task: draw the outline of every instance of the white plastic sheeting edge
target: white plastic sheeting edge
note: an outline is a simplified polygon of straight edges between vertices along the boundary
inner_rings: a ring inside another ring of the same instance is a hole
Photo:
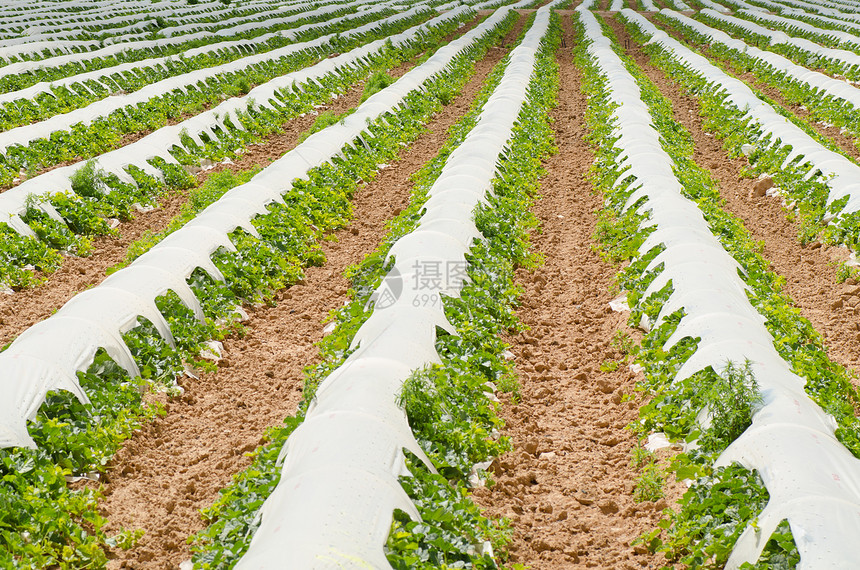
[[[383,293],[402,285],[402,293],[390,302],[377,301],[371,315],[355,334],[351,356],[321,383],[302,425],[290,436],[280,455],[284,462],[280,482],[260,510],[261,522],[244,557],[235,565],[236,570],[288,568],[390,568],[382,549],[390,530],[393,510],[397,507],[417,519],[418,513],[397,481],[399,476],[408,475],[402,449],[408,449],[433,468],[411,433],[405,413],[396,403],[397,394],[412,371],[440,362],[435,346],[437,326],[453,331],[445,316],[441,295],[458,296],[463,282],[446,282],[428,290],[412,279],[421,263],[464,264],[473,240],[482,238],[473,221],[474,208],[486,200],[496,168],[524,102],[538,50],[549,25],[550,9],[558,0],[538,10],[533,25],[513,54],[500,84],[488,100],[476,124],[459,147],[452,152],[432,188],[417,228],[394,243],[388,255],[396,260],[377,292],[377,299],[391,299]],[[437,302],[417,307],[412,305],[416,294],[433,296]]]
[[[278,17],[273,16],[282,12],[283,8],[275,8],[253,14],[251,17],[243,16],[211,22],[194,22],[162,29],[161,33],[166,37],[196,31],[218,29],[228,26],[241,32],[295,21],[296,17],[304,18],[307,13]],[[344,5],[339,3],[326,3],[317,7],[313,12],[318,15],[335,13],[344,9]],[[367,0],[351,3],[354,6],[366,4]]]
[[[9,17],[0,10],[0,16],[7,24],[7,29],[17,29],[21,31],[38,27],[40,31],[91,27],[95,25],[107,25],[151,17],[158,14],[173,16],[181,16],[185,19],[202,18],[215,18],[222,14],[233,13],[234,8],[224,8],[222,4],[204,4],[190,5],[184,8],[178,8],[175,2],[162,2],[149,5],[142,3],[127,3],[123,2],[119,11],[115,2],[103,7],[74,12],[50,10],[39,12],[31,10],[26,14],[13,17]],[[221,10],[211,9],[217,5]],[[300,4],[303,2],[294,2],[290,4]]]
[[[809,69],[793,62],[784,56],[749,45],[742,39],[738,39],[722,31],[676,12],[664,9],[661,14],[678,21],[716,42],[743,53],[767,65],[792,81],[801,82],[818,91],[820,96],[838,99],[853,107],[860,108],[860,90],[846,82]],[[793,38],[782,32],[770,30],[755,23],[725,15],[706,9],[700,13],[726,23],[739,26],[747,31],[768,37],[772,43],[792,45],[814,54],[851,66],[860,66],[860,55],[844,50],[824,47],[803,38]]]
[[[853,21],[844,20],[834,17],[826,16],[816,13],[812,13],[799,9],[786,8],[781,11],[781,14],[788,16],[795,17],[799,16],[814,20],[825,24],[836,25],[837,27],[846,28],[842,31],[855,30],[860,30],[860,24]],[[827,13],[826,9],[824,12]]]
[[[38,24],[28,27],[25,37],[9,38],[3,38],[4,42],[8,41],[15,43],[37,40],[46,40],[54,38],[73,39],[83,34],[92,32],[94,27],[102,33],[108,32],[113,36],[124,39],[137,36],[142,37],[149,35],[148,27],[152,25],[151,21],[137,21],[132,17],[127,17],[127,21],[132,22],[126,25],[111,26],[107,23],[103,25],[99,22],[85,22],[72,26],[66,25],[63,17],[59,16],[60,25],[50,25]],[[324,3],[307,4],[306,2],[272,8],[267,8],[252,14],[247,14],[227,20],[222,20],[226,25],[230,25],[237,21],[269,18],[273,15],[288,9],[302,10],[309,9],[314,5],[319,6]],[[208,27],[216,27],[220,25],[217,20],[213,22],[206,22],[166,27],[159,31],[163,34],[170,29],[182,33],[196,25],[204,29]],[[153,17],[145,13],[144,18]]]
[[[56,40],[54,41],[37,41],[24,43],[23,45],[7,44],[0,46],[0,58],[7,59],[19,56],[38,54],[46,50],[50,53],[55,54],[68,54],[77,49],[99,48],[100,42],[96,40],[73,41],[65,40]]]
[[[827,201],[828,205],[847,196],[848,200],[839,214],[849,213],[860,210],[860,167],[844,156],[826,148],[797,126],[775,111],[771,106],[760,99],[741,81],[729,76],[712,64],[704,57],[695,53],[635,12],[626,10],[621,12],[642,31],[652,36],[649,42],[654,42],[684,64],[686,68],[699,75],[727,95],[724,103],[745,111],[745,115],[762,129],[762,144],[769,146],[774,144],[791,146],[792,150],[783,163],[783,168],[798,159],[797,167],[808,166],[807,179],[821,173],[823,182],[829,189]],[[769,135],[770,141],[763,142]]]
[[[800,569],[856,568],[856,550],[850,537],[860,536],[860,462],[834,437],[835,421],[803,392],[804,379],[792,372],[773,346],[773,338],[764,325],[764,319],[749,303],[740,267],[712,233],[700,210],[682,195],[682,186],[674,176],[672,158],[664,151],[638,87],[591,14],[581,14],[587,36],[595,40],[588,48],[608,82],[612,101],[620,106],[615,111],[619,166],[630,166],[616,179],[616,185],[633,177],[635,190],[626,203],[628,208],[646,199],[636,210],[641,213],[651,212],[647,225],[657,227],[638,250],[643,254],[661,243],[666,247],[649,265],[649,270],[664,264],[664,269],[643,293],[643,300],[672,280],[673,292],[660,311],[657,322],[683,306],[685,315],[663,348],[667,351],[684,337],[700,337],[696,352],[685,362],[673,380],[680,381],[710,366],[720,374],[728,361],[739,363],[749,360],[763,397],[763,407],[754,414],[752,425],[726,449],[717,461],[718,466],[736,462],[758,471],[771,497],[758,519],[758,530],[748,527],[737,542],[726,566],[733,570],[745,562],[755,563],[779,522],[787,518],[801,556]]]
[[[98,156],[94,160],[97,167],[130,183],[135,182],[125,169],[130,165],[134,165],[153,175],[161,175],[147,161],[158,156],[170,163],[177,163],[169,152],[173,146],[182,146],[182,134],[187,133],[197,144],[204,145],[201,135],[216,138],[216,128],[226,129],[226,120],[235,127],[242,128],[237,114],[247,110],[252,103],[258,108],[275,108],[278,104],[277,92],[303,84],[354,64],[379,51],[385,45],[385,40],[377,40],[333,58],[325,59],[313,66],[281,76],[254,88],[245,96],[228,99],[212,109],[198,114],[175,125],[163,127],[135,142]],[[27,180],[0,194],[0,219],[20,234],[30,236],[35,234],[20,217],[25,210],[28,197],[72,192],[71,177],[87,163],[83,161],[69,166],[61,167]],[[393,44],[400,45],[413,39],[419,31],[457,17],[471,9],[463,7],[391,37]],[[338,34],[342,37],[361,34],[410,15],[405,12]],[[290,46],[298,51],[325,45],[334,35]],[[47,207],[45,212],[60,221],[59,217]]]
[[[698,0],[701,4],[713,10],[724,13],[727,13],[731,11],[730,9],[723,5],[713,1],[714,0]]]
[[[492,18],[459,39],[438,50],[431,59],[410,71],[389,87],[375,94],[344,120],[313,135],[258,174],[247,183],[232,189],[183,227],[170,235],[126,268],[115,273],[98,286],[74,297],[52,316],[23,332],[0,357],[0,447],[35,446],[26,429],[26,420],[32,418],[49,390],[66,389],[85,402],[86,396],[77,383],[76,372],[87,369],[99,347],[105,348],[113,359],[131,375],[138,376],[138,370],[119,334],[135,326],[136,315],[145,316],[157,326],[167,340],[171,339],[166,323],[155,307],[155,298],[171,289],[200,316],[200,307],[184,280],[199,266],[215,279],[224,280],[209,256],[220,247],[234,249],[227,235],[238,227],[253,229],[250,221],[291,188],[293,179],[306,178],[309,170],[336,157],[345,145],[352,144],[365,131],[368,122],[397,109],[409,93],[419,88],[431,77],[443,71],[452,59],[464,51],[479,37],[486,34],[499,19]],[[422,25],[389,39],[396,44],[416,36]],[[465,7],[427,22],[424,27],[449,19],[470,8]]]

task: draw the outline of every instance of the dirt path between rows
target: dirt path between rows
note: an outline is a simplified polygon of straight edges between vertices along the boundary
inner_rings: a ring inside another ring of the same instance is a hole
[[[95,239],[93,253],[87,257],[70,256],[64,259],[62,266],[40,286],[11,294],[0,293],[0,346],[5,345],[30,326],[48,317],[79,292],[100,283],[105,277],[105,270],[123,260],[130,245],[141,238],[145,232],[157,232],[166,227],[172,218],[176,216],[187,199],[186,192],[175,192],[164,197],[156,209],[148,213],[138,214],[136,218],[119,226],[120,237],[101,236]],[[266,166],[296,146],[299,136],[310,128],[316,118],[315,114],[310,113],[286,122],[279,132],[271,134],[259,143],[252,144],[230,164],[220,164],[197,175],[199,185],[211,174],[222,171],[239,172]],[[339,114],[357,106],[362,96],[364,81],[319,108],[318,112],[330,111]],[[447,43],[472,29],[479,21],[475,18],[447,36],[442,42]],[[412,68],[421,55],[388,71],[392,77],[400,77]]]
[[[476,63],[476,73],[459,95],[428,126],[428,130],[389,167],[357,192],[353,200],[355,220],[349,227],[334,234],[335,240],[322,243],[327,261],[322,267],[309,267],[303,283],[284,290],[278,296],[276,306],[252,309],[245,337],[224,340],[225,360],[217,373],[205,374],[198,380],[184,380],[185,396],[168,404],[168,414],[139,431],[117,455],[112,464],[101,509],[113,528],[145,529],[146,534],[132,550],[112,552],[109,568],[155,568],[174,569],[191,556],[185,538],[204,528],[198,510],[213,503],[219,490],[229,483],[231,475],[247,467],[251,460],[244,454],[256,448],[266,427],[280,423],[287,416],[293,414],[301,396],[304,366],[314,363],[318,352],[315,345],[323,336],[322,320],[345,301],[348,283],[343,276],[344,269],[370,253],[382,239],[385,222],[406,206],[411,190],[410,177],[445,144],[447,129],[467,111],[491,68],[507,54],[508,49],[490,49],[486,58]],[[500,45],[510,46],[524,25],[523,17]]]
[[[807,247],[801,246],[797,238],[799,228],[797,222],[789,222],[779,199],[751,196],[753,180],[741,177],[741,170],[749,164],[745,158],[729,159],[718,138],[704,130],[700,106],[697,99],[651,64],[648,57],[631,39],[628,53],[673,104],[674,118],[691,133],[695,142],[694,160],[717,181],[727,210],[741,220],[754,239],[764,242],[763,256],[771,263],[772,270],[786,279],[784,289],[802,313],[824,337],[828,356],[837,363],[860,373],[860,287],[852,280],[842,284],[837,283],[838,262],[848,257],[844,249],[813,244]],[[619,23],[609,20],[623,45],[627,34]]]
[[[601,203],[585,176],[594,158],[584,140],[586,99],[580,91],[581,73],[573,64],[570,46],[574,45],[571,19],[563,18],[566,48],[559,49],[561,84],[558,107],[552,113],[559,152],[545,163],[548,172],[541,185],[541,197],[533,208],[542,228],[532,236],[534,248],[547,257],[544,265],[532,272],[520,270],[516,280],[524,289],[518,316],[531,329],[509,340],[523,388],[519,403],[506,398],[501,414],[507,425],[504,433],[511,438],[515,450],[497,459],[493,466],[495,486],[475,489],[474,498],[493,517],[510,517],[514,531],[510,561],[534,568],[636,568],[660,566],[663,559],[629,543],[642,533],[655,528],[666,501],[635,503],[632,494],[637,473],[629,466],[635,438],[624,426],[637,419],[639,402],[621,399],[634,391],[635,376],[623,365],[614,372],[600,372],[600,362],[621,357],[610,343],[616,329],[626,330],[625,317],[608,309],[615,270],[592,249],[597,216]]]

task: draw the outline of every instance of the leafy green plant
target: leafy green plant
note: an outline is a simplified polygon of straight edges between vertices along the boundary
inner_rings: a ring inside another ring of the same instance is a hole
[[[369,97],[391,85],[396,80],[390,75],[386,71],[380,70],[371,75],[367,80],[362,94],[361,101],[362,102],[366,101]],[[444,100],[442,104],[447,104]]]
[[[636,481],[634,488],[633,497],[636,502],[656,501],[664,496],[663,486],[665,481],[665,477],[658,463],[652,459],[644,465]]]
[[[309,129],[300,136],[297,142],[300,143],[307,139],[311,135],[339,122],[345,115],[343,114],[338,114],[327,110],[318,115]]]
[[[710,393],[706,397],[711,423],[700,441],[703,447],[720,450],[739,437],[752,422],[752,415],[762,406],[762,396],[751,369],[751,363],[747,360],[742,366],[728,361],[724,372],[718,375],[708,389]]]

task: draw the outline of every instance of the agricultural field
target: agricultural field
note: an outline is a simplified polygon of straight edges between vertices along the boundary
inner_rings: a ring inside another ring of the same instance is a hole
[[[860,4],[850,0],[440,0],[375,2],[368,0],[3,0],[0,11],[0,568],[210,569],[291,568],[533,568],[857,568],[860,564],[860,375]]]

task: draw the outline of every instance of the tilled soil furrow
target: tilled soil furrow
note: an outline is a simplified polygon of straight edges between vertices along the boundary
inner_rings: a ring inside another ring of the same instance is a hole
[[[372,251],[384,235],[384,223],[407,205],[411,189],[410,177],[445,144],[447,129],[466,113],[491,68],[506,55],[507,49],[490,49],[486,58],[476,63],[476,73],[460,93],[430,124],[416,142],[401,153],[400,159],[359,190],[353,199],[354,222],[322,244],[327,260],[323,266],[307,268],[304,281],[279,293],[275,305],[251,309],[245,337],[224,340],[225,358],[217,372],[182,381],[185,392],[182,398],[167,403],[168,414],[140,430],[114,458],[101,507],[112,528],[141,528],[147,532],[133,550],[112,552],[111,568],[174,568],[191,555],[185,539],[204,527],[198,511],[211,504],[232,475],[251,464],[246,452],[256,448],[266,427],[280,423],[284,417],[293,414],[300,399],[304,367],[317,361],[316,343],[323,337],[322,319],[345,301],[349,284],[343,276],[344,269]],[[501,44],[509,46],[523,28],[523,17]]]
[[[531,329],[509,340],[522,386],[520,401],[508,399],[500,412],[507,425],[504,433],[512,439],[514,450],[497,459],[491,467],[496,483],[492,487],[475,489],[476,500],[491,516],[511,518],[514,535],[510,549],[512,561],[535,568],[638,568],[659,564],[659,557],[629,543],[656,525],[666,501],[634,503],[632,493],[637,474],[630,466],[630,452],[637,440],[624,426],[637,419],[638,404],[623,397],[634,392],[635,376],[623,365],[611,373],[599,370],[600,362],[621,358],[610,342],[616,330],[625,328],[625,317],[608,309],[615,270],[593,249],[596,214],[602,204],[585,177],[593,157],[584,139],[586,98],[580,91],[581,73],[573,64],[569,46],[575,41],[570,18],[563,18],[565,47],[558,51],[561,79],[559,105],[552,113],[559,152],[546,163],[547,174],[541,185],[541,197],[533,207],[542,227],[532,238],[534,248],[547,257],[544,265],[533,271],[519,270],[518,282],[524,289],[518,316]]]
[[[802,313],[825,338],[828,358],[860,373],[860,288],[854,279],[838,284],[837,274],[840,264],[848,255],[844,248],[824,246],[818,243],[802,246],[798,240],[799,224],[788,220],[780,200],[764,196],[756,197],[753,188],[756,181],[741,176],[748,162],[744,157],[729,159],[720,140],[704,129],[700,106],[697,99],[687,94],[686,90],[650,63],[648,56],[631,39],[628,53],[673,104],[674,118],[692,134],[695,142],[694,160],[717,181],[726,210],[741,220],[754,239],[763,242],[763,256],[770,262],[772,270],[786,279],[784,289]],[[627,35],[620,23],[608,20],[623,44]]]
[[[94,252],[88,257],[70,256],[64,259],[62,266],[40,286],[8,295],[0,294],[0,345],[8,343],[27,328],[51,315],[77,293],[101,282],[105,277],[105,270],[123,260],[130,245],[148,232],[156,233],[166,227],[172,218],[176,216],[187,199],[187,194],[177,192],[164,197],[156,210],[138,215],[135,219],[119,226],[121,234],[118,238],[110,237],[99,237],[94,240]],[[231,164],[219,164],[214,168],[198,174],[198,183],[202,184],[209,175],[222,171],[238,172],[266,166],[296,146],[299,136],[310,128],[316,118],[312,113],[286,122],[280,131],[251,146]],[[363,82],[319,108],[319,112],[329,111],[337,115],[359,105],[364,86]],[[443,43],[447,43],[472,29],[479,22],[476,18],[446,37]],[[400,77],[412,68],[418,57],[387,72],[393,77]]]

